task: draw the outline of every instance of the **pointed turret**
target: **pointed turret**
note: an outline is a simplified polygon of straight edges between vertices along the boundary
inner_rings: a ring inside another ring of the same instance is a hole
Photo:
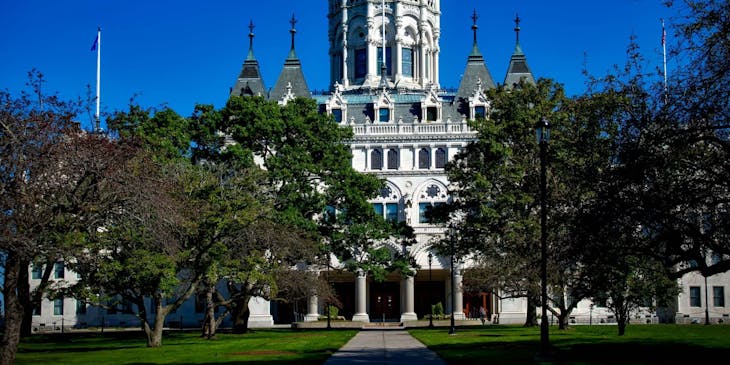
[[[295,49],[295,36],[296,32],[295,25],[297,22],[296,18],[292,14],[290,34],[291,32],[291,48],[278,79],[269,97],[273,101],[284,102],[295,97],[311,97],[311,93],[308,88],[301,66],[301,63],[296,54]]]
[[[472,17],[473,23],[472,28],[474,35],[473,46],[471,54],[469,55],[466,68],[461,80],[457,94],[457,98],[461,98],[465,99],[474,94],[479,82],[483,88],[493,88],[495,85],[492,77],[487,67],[484,59],[479,49],[477,41],[477,24],[478,16],[475,9]]]
[[[262,76],[260,71],[258,62],[255,57],[253,51],[253,40],[255,35],[253,31],[255,27],[252,20],[249,25],[249,37],[250,41],[248,54],[246,59],[244,62],[236,83],[231,90],[231,95],[248,96],[266,96],[266,90]]]
[[[526,57],[521,48],[519,39],[520,27],[520,20],[519,15],[516,15],[515,22],[516,44],[514,52],[511,58],[507,73],[505,77],[504,84],[506,88],[512,88],[518,85],[521,80],[535,84],[535,79],[527,63]]]

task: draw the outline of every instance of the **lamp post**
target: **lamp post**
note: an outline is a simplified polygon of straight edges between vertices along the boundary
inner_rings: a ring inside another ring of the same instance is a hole
[[[547,151],[550,135],[550,130],[551,126],[548,120],[543,117],[535,126],[536,135],[540,150],[540,198],[541,212],[540,216],[541,236],[541,317],[540,340],[540,355],[544,358],[549,357],[550,350],[549,339],[549,330],[547,318],[547,240],[546,223],[547,219],[546,196],[546,185]]]
[[[710,325],[709,308],[709,302],[708,293],[709,289],[707,283],[707,275],[703,274],[704,278],[705,294],[705,325]]]
[[[330,256],[328,251],[327,258],[327,264],[326,279],[328,287],[327,303],[326,307],[327,323],[326,327],[328,330],[331,329],[331,306],[331,301],[329,297],[331,288],[329,279],[330,265]]]
[[[431,299],[432,289],[432,260],[433,256],[431,252],[428,253],[429,276],[429,304],[430,308],[429,323],[429,327],[433,329],[433,304]]]
[[[450,255],[451,277],[451,309],[450,327],[449,334],[455,334],[455,315],[456,311],[455,302],[455,270],[454,266],[455,244],[455,230],[452,224],[449,230],[450,240]]]

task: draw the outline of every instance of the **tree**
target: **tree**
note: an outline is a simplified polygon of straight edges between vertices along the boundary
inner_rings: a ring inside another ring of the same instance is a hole
[[[3,288],[6,321],[0,364],[12,363],[21,334],[30,334],[32,310],[45,296],[52,297],[62,284],[50,285],[49,278],[55,262],[72,260],[79,251],[84,249],[90,227],[104,220],[108,205],[101,192],[109,177],[117,172],[117,164],[129,158],[133,149],[121,147],[102,137],[81,131],[73,120],[78,110],[78,104],[61,100],[58,96],[42,94],[43,78],[39,72],[33,70],[29,75],[29,85],[33,93],[22,92],[18,98],[7,92],[0,92],[0,174],[2,192],[0,196],[4,210],[0,216],[2,231],[0,240],[5,278]],[[31,264],[35,267],[45,266],[38,286],[31,291],[28,272]]]
[[[238,151],[252,151],[267,172],[268,184],[274,197],[274,209],[277,214],[276,221],[287,226],[296,227],[322,247],[317,253],[322,259],[314,263],[321,263],[334,254],[352,270],[363,269],[375,275],[381,275],[383,271],[392,269],[394,261],[402,261],[401,256],[395,256],[378,245],[389,237],[396,237],[398,230],[375,215],[368,199],[374,196],[384,184],[377,177],[356,172],[351,165],[351,152],[345,142],[352,137],[352,131],[334,124],[330,117],[319,113],[313,100],[298,98],[282,106],[259,97],[241,97],[233,96],[219,114],[211,113],[209,109],[201,115],[219,118],[218,127],[208,129],[221,131],[232,139]],[[215,123],[202,123],[209,126]]]
[[[677,279],[694,270],[706,275],[723,272],[730,268],[728,239],[730,166],[728,162],[730,143],[728,139],[728,89],[722,86],[728,74],[726,31],[729,12],[726,1],[681,1],[684,5],[675,26],[680,40],[672,54],[681,64],[667,88],[651,73],[643,71],[641,53],[633,41],[629,44],[627,66],[599,79],[594,79],[587,100],[603,100],[608,107],[602,115],[605,120],[613,125],[611,166],[600,172],[594,200],[585,205],[581,227],[585,234],[586,247],[575,247],[584,257],[587,270],[593,278],[604,278],[605,282],[592,282],[597,288],[609,285],[616,312],[624,312],[633,297],[635,278],[641,278],[653,286],[642,291],[652,294],[659,305],[667,304],[669,298],[676,294],[676,285],[667,285],[667,279]],[[591,249],[618,260],[614,266],[618,271],[608,270],[600,261],[606,258],[588,254]],[[718,260],[705,260],[711,254]],[[617,273],[608,278],[607,272]]]
[[[151,347],[161,346],[164,318],[194,293],[202,275],[197,265],[210,247],[190,241],[192,215],[197,211],[182,183],[196,171],[184,157],[188,150],[185,146],[186,120],[168,108],[154,113],[132,104],[128,112],[118,112],[110,117],[108,124],[118,136],[115,143],[137,145],[136,154],[118,164],[119,173],[109,176],[101,191],[109,201],[105,220],[90,226],[89,247],[76,255],[74,262],[68,265],[82,277],[72,290],[78,297],[101,306],[116,306],[119,299],[134,304],[137,309],[136,314],[147,337],[147,344]],[[150,303],[149,311],[146,305],[148,299]]]
[[[569,315],[581,300],[590,296],[579,255],[573,249],[582,245],[582,237],[579,233],[585,208],[595,200],[598,180],[611,163],[615,126],[603,117],[613,104],[596,97],[566,98],[561,85],[541,78],[535,85],[524,84],[514,89],[497,89],[490,91],[491,109],[488,118],[471,122],[478,133],[478,140],[472,143],[447,166],[454,201],[435,213],[441,219],[449,217],[457,224],[456,237],[458,256],[471,258],[477,265],[467,272],[466,283],[475,289],[500,292],[503,297],[526,297],[528,301],[527,325],[535,325],[537,321],[535,308],[539,303],[539,256],[538,191],[539,163],[534,131],[534,124],[543,117],[549,120],[552,128],[548,152],[548,284],[551,294],[548,299],[548,310],[557,317],[561,329],[567,328]],[[440,244],[443,251],[448,249],[445,241]]]

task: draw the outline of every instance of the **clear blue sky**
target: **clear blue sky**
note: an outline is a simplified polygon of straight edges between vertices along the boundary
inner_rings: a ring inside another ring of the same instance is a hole
[[[248,24],[252,19],[256,26],[254,47],[267,88],[274,85],[289,50],[289,21],[293,12],[299,20],[297,27],[297,51],[311,89],[328,89],[329,65],[327,39],[327,0],[144,0],[71,0],[1,0],[0,5],[0,88],[16,92],[24,87],[27,71],[35,68],[45,74],[47,91],[56,91],[64,98],[85,97],[87,85],[95,87],[97,53],[90,51],[98,26],[102,26],[102,112],[123,109],[134,94],[143,106],[168,105],[184,116],[190,115],[196,103],[224,104],[248,50]],[[471,48],[471,15],[475,8],[479,15],[479,45],[494,79],[499,82],[503,80],[515,40],[513,19],[518,12],[522,20],[521,44],[535,76],[552,78],[564,84],[569,94],[579,94],[585,89],[581,71],[585,62],[591,74],[600,75],[626,60],[626,47],[632,34],[636,36],[650,68],[662,67],[660,17],[668,18],[677,12],[663,6],[661,0],[624,0],[602,1],[580,0],[522,0],[508,1],[486,0],[441,0],[441,87],[457,87]],[[83,114],[79,119],[88,129],[90,119]]]

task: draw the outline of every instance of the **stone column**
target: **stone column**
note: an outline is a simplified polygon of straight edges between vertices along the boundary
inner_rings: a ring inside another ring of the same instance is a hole
[[[348,13],[347,0],[343,0],[342,5],[342,17],[343,31],[342,54],[342,83],[345,88],[349,87],[348,62],[348,26],[349,22]]]
[[[417,320],[417,315],[414,310],[414,277],[408,277],[403,279],[401,289],[402,287],[404,302],[404,309],[401,315],[400,321],[402,322],[406,321]]]
[[[465,315],[463,311],[464,306],[463,305],[462,277],[460,270],[457,267],[454,272],[453,283],[455,286],[455,294],[454,302],[455,300],[454,313],[454,318],[457,320],[465,320]]]
[[[361,270],[359,270],[356,275],[355,290],[356,312],[353,316],[352,321],[369,322],[369,316],[366,309],[367,289],[367,278],[366,274]]]
[[[317,321],[319,316],[318,309],[318,296],[313,294],[309,297],[308,306],[308,311],[304,319],[305,322]]]
[[[439,55],[439,50],[440,49],[436,48],[433,59],[433,73],[432,80],[433,78],[433,83],[438,86],[440,83],[439,64],[440,60]]]

